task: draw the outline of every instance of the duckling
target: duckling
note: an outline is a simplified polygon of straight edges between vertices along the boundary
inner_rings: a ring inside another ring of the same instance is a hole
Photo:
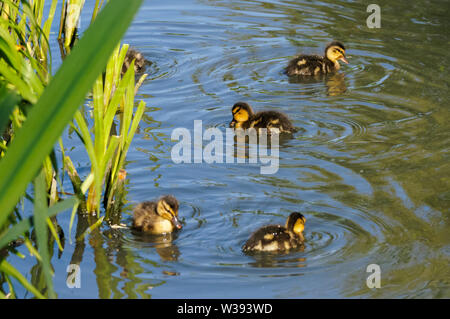
[[[134,68],[136,76],[137,75],[141,74],[145,71],[146,67],[146,65],[150,63],[144,58],[143,54],[136,50],[131,48],[129,48],[124,59],[124,62],[122,68],[122,75],[125,74],[131,64],[132,61],[135,60]]]
[[[157,202],[153,201],[148,201],[140,203],[134,208],[133,227],[144,232],[152,234],[159,234],[170,233],[176,229],[181,229],[182,226],[178,219],[178,211],[179,205],[177,199],[171,195],[167,195],[160,198]]]
[[[284,252],[290,249],[294,249],[302,246],[304,241],[303,232],[306,219],[303,215],[297,212],[293,212],[289,216],[284,227],[280,225],[271,225],[265,226],[255,231],[243,246],[242,249],[244,252],[265,251],[275,251]]]
[[[333,41],[326,47],[324,56],[312,55],[299,55],[290,61],[284,72],[289,76],[293,76],[297,75],[304,76],[326,74],[339,70],[340,66],[338,59],[347,64],[349,63],[345,56],[345,48],[343,44],[337,41]]]
[[[238,102],[233,105],[232,109],[233,119],[229,125],[232,128],[237,129],[241,128],[244,129],[253,128],[257,129],[266,128],[270,134],[270,128],[277,128],[280,132],[293,133],[297,131],[287,116],[280,112],[274,111],[263,111],[256,113],[254,113],[250,105],[244,102]]]

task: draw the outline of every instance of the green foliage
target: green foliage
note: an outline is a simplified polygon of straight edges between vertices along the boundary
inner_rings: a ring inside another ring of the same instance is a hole
[[[106,6],[62,65],[49,85],[29,113],[27,120],[21,129],[16,132],[15,140],[10,146],[7,154],[0,163],[0,224],[5,220],[6,216],[13,208],[25,190],[29,182],[35,175],[45,157],[49,154],[53,146],[75,113],[98,74],[104,69],[108,58],[127,28],[139,6],[141,1],[124,2],[119,0],[112,0]],[[105,39],[100,43],[98,39]]]
[[[129,146],[145,109],[145,103],[141,101],[133,118],[135,91],[136,93],[135,81],[134,62],[128,69],[122,79],[121,75],[122,65],[129,45],[124,45],[121,50],[117,48],[109,60],[105,75],[105,79],[103,83],[103,76],[98,77],[94,85],[93,96],[94,123],[93,128],[95,139],[92,139],[87,122],[80,111],[76,112],[75,119],[79,128],[79,132],[92,164],[92,173],[95,178],[89,190],[87,201],[87,211],[92,212],[99,212],[103,183],[106,179],[105,202],[111,203],[118,190],[117,184],[120,178],[119,173],[122,168]],[[120,135],[110,134],[114,121],[115,115],[120,112]],[[111,93],[112,88],[116,88],[111,95]]]
[[[54,77],[50,79],[51,69],[48,39],[55,12],[57,1],[52,0],[48,18],[43,22],[43,10],[45,1],[23,1],[4,0],[0,6],[0,134],[8,125],[14,130],[7,144],[0,136],[0,232],[0,249],[4,248],[12,241],[29,232],[34,223],[37,252],[26,237],[25,244],[41,263],[45,280],[46,294],[50,297],[56,297],[52,287],[52,273],[48,237],[48,227],[60,246],[59,239],[49,218],[57,213],[77,206],[78,200],[74,198],[57,203],[55,172],[56,168],[54,156],[50,156],[55,143],[60,137],[66,126],[70,123],[89,90],[95,82],[94,91],[98,92],[99,80],[95,81],[104,69],[110,56],[141,4],[142,0],[125,1],[111,0],[97,16],[97,12],[101,5],[96,4],[95,20],[67,57]],[[119,158],[115,167],[120,168],[131,138],[142,115],[144,106],[142,102],[133,120],[128,112],[122,133],[123,137],[108,137],[105,130],[97,131],[101,145],[107,145],[105,153],[112,159],[116,153]],[[16,296],[10,278],[14,278],[38,298],[44,298],[43,294],[34,287],[4,258],[0,257],[0,269],[10,289],[10,294],[1,293],[0,297]],[[11,217],[15,207],[32,180],[34,180],[34,217],[17,222]],[[134,79],[128,81],[126,88],[127,103],[133,104],[134,94]],[[104,171],[107,164],[103,161],[97,161],[98,171],[93,170],[97,174]],[[98,181],[88,177],[88,184],[95,180],[94,186],[98,189]],[[106,109],[97,110],[98,116],[105,115]],[[102,129],[112,120],[102,121]],[[129,93],[130,83],[133,83],[133,94]],[[97,146],[96,154],[100,154],[101,146]],[[80,187],[85,191],[89,186],[85,184]]]

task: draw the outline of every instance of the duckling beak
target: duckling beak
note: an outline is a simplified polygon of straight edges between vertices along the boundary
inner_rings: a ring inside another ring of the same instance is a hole
[[[345,56],[343,56],[338,60],[340,60],[345,63],[348,64],[349,63]]]
[[[230,128],[234,128],[235,126],[236,121],[234,119],[230,122],[229,126]]]
[[[181,224],[176,216],[173,216],[171,221],[172,223],[177,229],[181,229],[182,228],[182,224]]]

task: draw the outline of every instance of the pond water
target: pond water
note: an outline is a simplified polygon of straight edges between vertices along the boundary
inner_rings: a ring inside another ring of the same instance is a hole
[[[52,262],[55,272],[55,290],[60,298],[271,298],[450,297],[450,172],[449,43],[449,4],[443,1],[377,2],[381,8],[381,28],[368,29],[366,5],[350,1],[201,1],[188,0],[168,1],[145,1],[123,41],[140,50],[152,64],[147,70],[149,74],[137,97],[147,103],[147,111],[128,154],[127,171],[127,202],[122,213],[122,222],[130,226],[133,205],[141,201],[154,199],[164,194],[174,194],[180,202],[179,214],[185,227],[171,239],[144,237],[128,228],[112,229],[106,224],[77,244],[73,240],[77,229],[85,229],[87,220],[76,218],[71,243],[67,240],[61,257],[55,250]],[[217,127],[224,132],[231,119],[231,106],[238,101],[246,101],[257,110],[269,109],[284,111],[301,130],[280,144],[278,173],[271,175],[260,174],[260,164],[217,163],[175,164],[171,158],[171,149],[178,142],[170,138],[175,127],[193,130],[195,120],[202,120],[203,128]],[[253,231],[266,224],[284,224],[289,212],[300,211],[306,216],[305,250],[282,255],[246,256],[240,248]],[[291,81],[282,73],[290,58],[299,52],[322,53],[326,44],[334,39],[342,41],[346,46],[349,63],[333,76],[305,83]],[[91,166],[77,135],[66,133],[63,140],[80,173],[86,176]],[[35,260],[27,255],[25,259],[9,258],[31,281],[36,274]],[[81,288],[69,289],[66,284],[67,268],[72,263],[80,264]],[[378,264],[381,270],[381,288],[369,289],[366,284],[369,264]],[[57,217],[67,235],[71,215],[67,212]],[[94,1],[86,1],[84,16],[88,22]],[[67,177],[63,182],[67,191],[72,189]],[[55,42],[53,54],[59,53]],[[23,291],[22,297],[31,297]]]

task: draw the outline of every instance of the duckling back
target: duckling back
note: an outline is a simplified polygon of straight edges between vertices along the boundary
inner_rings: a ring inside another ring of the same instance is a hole
[[[270,225],[261,228],[254,232],[251,236],[243,246],[242,249],[244,252],[261,251],[285,251],[299,247],[302,245],[300,238],[293,233],[288,231],[286,228],[280,225]]]
[[[153,234],[157,234],[168,233],[172,232],[174,228],[171,222],[159,216],[156,211],[157,207],[157,203],[149,201],[147,201],[138,204],[134,209],[133,218],[133,227],[138,230],[148,233]]]
[[[130,66],[133,60],[135,60],[134,65],[135,74],[140,75],[138,74],[142,74],[145,71],[146,67],[147,61],[141,52],[131,48],[129,48],[124,59],[124,63],[122,69],[122,74],[125,74],[128,69]]]
[[[156,203],[148,201],[140,203],[134,208],[133,213],[133,226],[138,229],[144,230],[147,229],[149,224],[157,217],[156,210]]]
[[[333,63],[327,59],[323,57],[316,55],[299,55],[290,61],[288,65],[285,69],[285,73],[289,76],[304,76],[317,75],[329,73],[334,71],[335,67]]]
[[[257,113],[250,119],[249,124],[249,128],[256,128],[254,129],[266,128],[270,131],[271,128],[277,128],[280,132],[293,133],[297,131],[287,116],[280,112],[274,111],[262,111]]]

